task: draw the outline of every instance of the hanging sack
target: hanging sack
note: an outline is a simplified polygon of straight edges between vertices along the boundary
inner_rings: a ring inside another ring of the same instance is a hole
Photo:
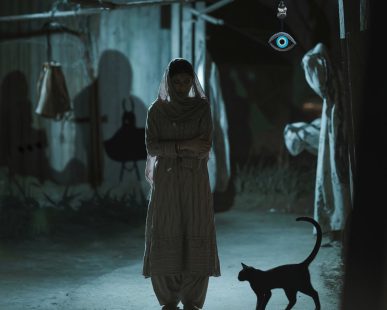
[[[64,113],[71,110],[70,101],[65,79],[61,68],[61,64],[57,62],[51,61],[43,64],[42,71],[37,85],[38,89],[37,91],[38,95],[38,104],[35,112],[43,117],[61,119]]]

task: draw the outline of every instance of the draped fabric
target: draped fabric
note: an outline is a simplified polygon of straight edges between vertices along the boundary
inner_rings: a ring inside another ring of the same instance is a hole
[[[228,132],[228,122],[224,98],[223,98],[219,71],[215,63],[211,60],[210,70],[208,79],[209,81],[208,90],[210,102],[213,108],[214,136],[214,144],[208,165],[210,172],[215,172],[210,175],[210,180],[212,191],[225,192],[228,188],[231,176],[230,151]]]
[[[186,272],[199,275],[220,276],[220,267],[217,248],[213,202],[207,165],[209,157],[209,152],[201,153],[187,150],[177,151],[175,147],[175,141],[191,139],[198,136],[208,140],[212,145],[213,130],[211,109],[207,99],[194,88],[201,85],[195,82],[190,94],[190,98],[186,100],[176,100],[170,86],[166,75],[164,80],[161,84],[159,98],[148,108],[146,127],[146,135],[145,139],[148,155],[147,167],[145,172],[151,184],[151,189],[146,221],[145,236],[145,247],[143,265],[143,276],[148,277],[155,275],[176,275]],[[178,106],[186,103],[186,106]],[[167,89],[167,93],[162,92]]]
[[[334,231],[343,229],[350,207],[350,196],[349,185],[342,169],[343,165],[340,159],[341,146],[338,142],[342,134],[341,130],[343,120],[339,112],[340,99],[337,81],[326,49],[323,44],[319,43],[312,49],[305,54],[302,60],[302,64],[307,82],[310,86],[323,100],[319,140],[315,190],[314,213],[314,218],[321,224],[323,231]]]
[[[291,155],[295,156],[306,150],[310,153],[314,155],[318,154],[319,139],[320,133],[320,125],[322,119],[318,118],[309,123],[301,122],[292,123],[285,126],[284,131],[284,136],[285,144],[288,150]]]

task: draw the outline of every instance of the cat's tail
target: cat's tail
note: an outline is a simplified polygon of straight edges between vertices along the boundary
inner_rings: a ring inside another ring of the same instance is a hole
[[[322,233],[321,228],[317,221],[316,222],[313,218],[307,217],[299,217],[295,220],[298,221],[304,221],[309,222],[313,224],[317,232],[316,242],[314,247],[311,253],[310,254],[302,263],[303,264],[309,265],[314,259],[316,256],[320,248],[322,239]]]

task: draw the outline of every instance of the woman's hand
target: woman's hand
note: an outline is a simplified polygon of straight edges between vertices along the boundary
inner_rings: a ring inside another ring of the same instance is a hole
[[[187,150],[198,153],[202,153],[209,152],[211,146],[208,140],[204,139],[204,136],[198,136],[198,137],[188,140],[183,140],[185,141],[178,142],[180,151],[181,150]]]

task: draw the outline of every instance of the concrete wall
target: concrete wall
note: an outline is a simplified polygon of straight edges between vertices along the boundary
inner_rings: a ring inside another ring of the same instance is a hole
[[[120,178],[121,163],[113,160],[106,154],[103,142],[113,137],[121,126],[123,111],[123,99],[127,99],[126,106],[127,110],[132,110],[129,98],[133,100],[137,128],[144,128],[147,108],[156,97],[160,80],[164,70],[171,58],[171,30],[160,28],[160,7],[144,7],[108,12],[88,17],[84,16],[56,19],[66,26],[82,33],[81,38],[67,34],[52,34],[53,55],[55,60],[60,62],[65,76],[73,110],[61,121],[42,118],[34,113],[37,102],[36,86],[43,62],[47,61],[46,52],[46,38],[41,36],[27,37],[22,39],[0,40],[0,79],[1,83],[0,98],[0,165],[2,173],[10,177],[9,181],[3,183],[1,190],[6,190],[12,178],[23,180],[23,184],[36,184],[30,188],[38,195],[45,191],[56,197],[61,194],[63,185],[70,185],[74,190],[87,195],[92,191],[90,184],[98,183],[98,170],[100,166],[103,181],[99,188],[103,191],[110,187],[117,192],[146,192],[148,188],[143,176],[145,161],[141,160],[137,162],[141,180],[138,182],[135,171],[125,171],[121,182]],[[0,23],[0,33],[29,32],[41,28],[44,20]],[[3,3],[2,15],[48,11],[50,2],[42,2],[34,7],[29,3],[15,5]],[[90,99],[97,94],[94,108],[99,116],[92,126],[90,118]],[[131,147],[131,137],[128,136],[127,145],[119,145],[123,148]],[[133,162],[128,162],[126,167],[131,168]]]

